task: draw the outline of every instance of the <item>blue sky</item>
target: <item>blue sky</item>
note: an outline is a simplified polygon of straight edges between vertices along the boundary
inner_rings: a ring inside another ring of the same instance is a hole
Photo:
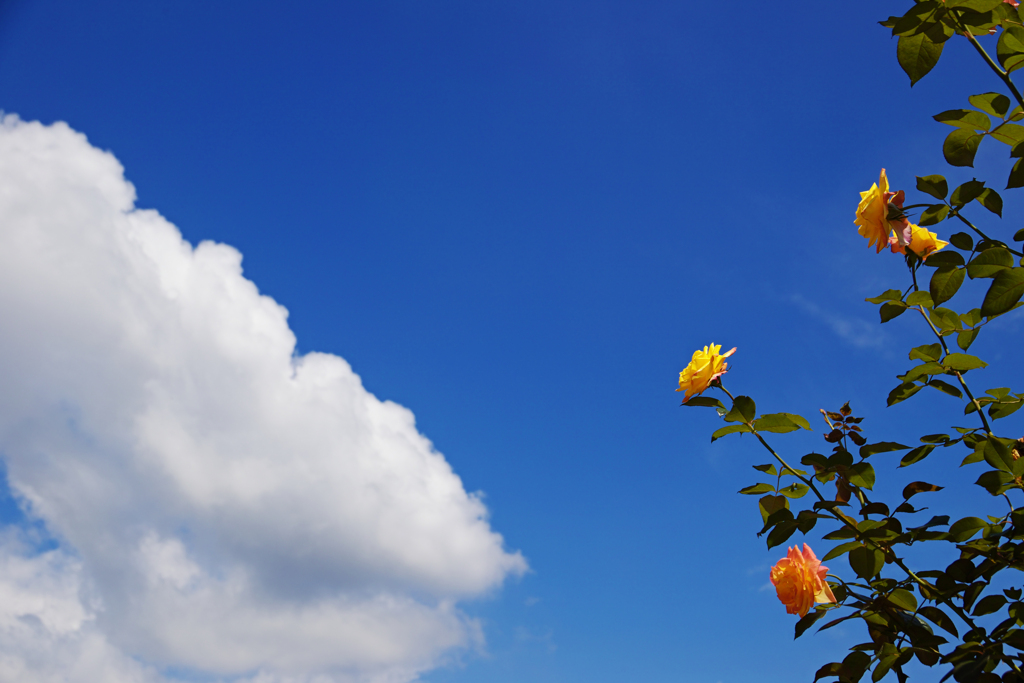
[[[939,152],[947,128],[927,118],[997,84],[962,44],[951,44],[936,72],[911,90],[895,59],[895,43],[875,22],[901,10],[897,2],[704,5],[674,2],[249,2],[13,1],[0,4],[0,108],[27,121],[64,122],[121,161],[141,208],[158,210],[190,242],[225,242],[241,252],[245,277],[287,310],[300,355],[314,350],[344,357],[372,394],[405,406],[469,491],[482,491],[491,526],[530,568],[460,602],[459,609],[480,623],[487,646],[462,650],[420,676],[430,683],[804,680],[862,634],[829,632],[792,643],[792,620],[764,585],[781,548],[765,552],[754,501],[734,494],[757,479],[749,466],[767,461],[747,439],[709,443],[713,415],[680,407],[674,381],[694,349],[712,342],[738,348],[725,379],[731,390],[753,396],[765,412],[784,410],[813,417],[850,399],[877,441],[961,419],[952,399],[929,397],[886,411],[883,398],[907,365],[906,347],[928,342],[921,327],[901,318],[882,329],[865,297],[906,284],[898,257],[874,254],[852,224],[855,201],[886,166],[894,186],[912,189],[914,174],[945,173],[955,184],[976,172],[947,169]],[[1010,315],[975,347],[1000,370],[1020,380],[1019,356],[1004,341],[1022,332],[1022,316]],[[997,180],[1008,170],[1000,149],[981,150],[977,174]],[[778,437],[796,457],[825,444],[810,434]],[[164,674],[204,681],[212,673],[164,662]],[[9,525],[34,524],[4,500],[0,510]],[[1006,192],[1008,217],[1022,203]]]

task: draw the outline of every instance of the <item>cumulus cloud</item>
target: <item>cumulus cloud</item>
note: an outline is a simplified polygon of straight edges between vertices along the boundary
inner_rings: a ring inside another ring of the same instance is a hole
[[[522,555],[508,551],[488,523],[486,510],[417,428],[410,410],[369,394],[343,358],[318,352],[297,357],[286,311],[242,275],[241,254],[230,246],[205,242],[193,247],[156,211],[135,209],[135,194],[118,161],[63,124],[48,126],[5,117],[0,127],[0,439],[10,484],[30,518],[41,520],[59,546],[41,554],[15,529],[0,539],[0,680],[148,682],[174,679],[173,672],[257,683],[368,681],[402,683],[440,662],[449,652],[481,642],[479,625],[459,610],[456,601],[487,593],[527,567]]]

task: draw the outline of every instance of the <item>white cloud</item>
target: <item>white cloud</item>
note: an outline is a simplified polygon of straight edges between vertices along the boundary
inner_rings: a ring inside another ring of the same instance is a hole
[[[883,331],[879,330],[877,324],[872,324],[863,319],[844,316],[833,312],[824,310],[817,305],[797,293],[791,297],[791,301],[796,304],[807,313],[825,324],[839,337],[850,344],[859,348],[886,348],[887,337]]]
[[[134,209],[135,194],[118,161],[63,124],[44,126],[7,116],[0,126],[0,444],[12,486],[30,516],[41,519],[60,542],[58,549],[40,555],[10,533],[0,548],[0,681],[162,681],[155,671],[188,671],[252,683],[355,681],[401,683],[434,666],[453,650],[481,643],[480,626],[457,609],[458,600],[487,593],[527,567],[519,553],[509,553],[488,523],[486,509],[417,430],[411,411],[369,394],[343,358],[318,352],[297,357],[286,311],[242,276],[241,255],[229,246],[205,242],[194,248],[156,211]]]

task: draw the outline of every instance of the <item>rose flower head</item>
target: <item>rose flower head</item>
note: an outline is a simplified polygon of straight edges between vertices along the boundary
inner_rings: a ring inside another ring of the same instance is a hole
[[[770,581],[776,588],[778,598],[786,607],[788,614],[798,614],[801,618],[808,613],[815,603],[835,602],[835,598],[825,579],[828,567],[823,567],[809,546],[804,543],[802,552],[795,546],[788,548],[787,556],[779,560],[770,572]]]
[[[890,241],[890,233],[895,232],[899,244],[905,246],[911,238],[909,223],[903,213],[902,208],[905,195],[903,191],[891,192],[884,167],[880,173],[879,182],[866,191],[860,193],[861,199],[856,211],[855,223],[858,227],[858,233],[869,240],[869,246],[874,246],[878,254]]]
[[[906,244],[901,244],[895,236],[890,238],[891,250],[895,253],[906,253],[905,247],[909,247],[911,251],[923,260],[930,254],[947,246],[948,242],[937,239],[937,234],[919,226],[910,224],[910,237]]]
[[[736,351],[735,347],[724,354],[720,354],[721,345],[710,344],[703,349],[695,351],[690,362],[680,374],[679,379],[679,388],[675,391],[685,391],[683,402],[685,402],[694,395],[702,393],[711,383],[727,371],[728,364],[723,360],[730,356]]]

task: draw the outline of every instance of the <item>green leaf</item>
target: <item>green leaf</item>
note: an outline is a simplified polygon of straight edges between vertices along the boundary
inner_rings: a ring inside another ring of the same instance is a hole
[[[960,288],[965,278],[965,270],[957,267],[944,266],[936,269],[929,283],[929,293],[934,305],[939,305],[951,299],[957,292]]]
[[[1009,416],[1021,408],[1024,404],[1024,400],[1020,399],[1009,403],[1002,402],[994,403],[989,406],[989,414],[992,419],[1000,419]]]
[[[923,385],[912,383],[903,383],[892,390],[887,397],[887,405],[892,406],[909,398],[922,389]]]
[[[739,494],[746,495],[753,495],[771,492],[775,492],[775,488],[769,484],[765,483],[759,483],[754,485],[746,487],[738,491]]]
[[[803,484],[796,482],[778,490],[778,493],[788,498],[795,499],[803,497],[809,490],[809,487]]]
[[[866,462],[861,462],[855,464],[848,468],[847,473],[847,479],[853,484],[861,488],[872,489],[875,479],[875,474],[874,470],[870,464]]]
[[[956,398],[961,398],[962,394],[960,390],[954,386],[941,380],[933,379],[928,381],[927,385]]]
[[[991,122],[988,116],[981,112],[973,110],[961,109],[949,110],[933,116],[936,121],[957,127],[975,130],[988,131],[991,127]]]
[[[930,206],[920,214],[918,226],[925,227],[937,224],[946,218],[949,212],[949,207],[944,204],[936,204]]]
[[[920,305],[931,308],[934,305],[930,293],[922,290],[920,290],[910,294],[907,298],[905,302],[908,306]]]
[[[979,308],[975,308],[965,313],[960,315],[960,319],[964,322],[964,324],[972,327],[978,325],[982,319],[981,313]]]
[[[975,369],[987,367],[987,363],[976,357],[971,355],[960,353],[950,353],[942,361],[943,366],[950,369],[960,371],[967,371]]]
[[[1014,165],[1008,177],[1007,184],[1005,189],[1009,189],[1018,188],[1024,186],[1024,159],[1019,159]]]
[[[933,344],[924,345],[913,348],[909,354],[909,359],[913,360],[917,359],[927,361],[938,361],[942,355],[942,346],[938,343]]]
[[[860,448],[859,453],[862,458],[866,458],[876,454],[907,449],[911,447],[895,442],[881,442],[867,445]]]
[[[691,396],[690,399],[683,403],[682,405],[694,407],[708,407],[725,408],[724,404],[719,399],[701,396]]]
[[[976,446],[976,450],[980,450],[985,461],[994,468],[1012,474],[1014,461],[1012,455],[1011,449],[994,437],[988,437]]]
[[[971,96],[968,99],[971,105],[988,113],[993,116],[1004,117],[1009,109],[1011,102],[1007,96],[999,93],[990,92]]]
[[[816,609],[811,611],[799,620],[796,625],[794,639],[797,639],[820,619],[828,613],[826,610],[820,609]]]
[[[1016,267],[1015,268],[1002,270],[996,276],[984,299],[981,309],[981,315],[989,317],[1002,314],[1012,309],[1024,294],[1024,268]]]
[[[993,188],[986,188],[977,199],[980,204],[993,213],[1002,217],[1003,202],[1001,197]]]
[[[1007,122],[996,127],[990,134],[991,137],[1003,143],[1013,147],[1024,141],[1024,126]]]
[[[1012,267],[1013,259],[1008,250],[1002,247],[996,247],[984,251],[976,255],[967,266],[967,273],[972,279],[993,277],[1002,270]]]
[[[915,448],[905,455],[901,460],[899,467],[905,467],[916,463],[922,460],[930,454],[937,446],[928,444]]]
[[[943,43],[936,43],[924,33],[916,35],[909,35],[900,36],[897,47],[897,58],[900,65],[911,80],[911,87],[931,71],[937,63],[942,53]]]
[[[933,323],[943,332],[961,329],[961,321],[958,315],[954,311],[944,308],[935,308],[929,312],[929,317]]]
[[[926,492],[932,492],[942,490],[944,487],[939,486],[920,481],[916,481],[909,484],[904,488],[902,494],[904,499],[908,500],[913,496],[919,493]]]
[[[880,308],[880,317],[882,324],[904,313],[907,307],[901,302],[894,302],[890,301],[883,304]]]
[[[957,346],[966,352],[980,333],[980,328],[974,328],[976,329],[965,330],[958,333],[957,338]]]
[[[943,144],[943,155],[949,165],[960,167],[972,167],[977,150],[983,136],[965,128],[958,128],[947,136]]]
[[[1012,26],[1006,26],[997,43],[997,57],[1000,63],[1008,72],[1017,69],[1024,64],[1024,28]]]
[[[947,8],[958,8],[970,10],[977,12],[985,12],[990,11],[1004,0],[949,0],[945,3]]]
[[[865,299],[869,303],[879,304],[890,301],[900,301],[902,298],[902,291],[894,289],[889,289],[879,296]]]
[[[742,395],[735,397],[732,408],[723,418],[729,422],[739,422],[748,423],[752,421],[756,414],[756,406],[754,402],[750,397]]]
[[[713,442],[720,438],[733,433],[748,433],[751,431],[749,426],[745,424],[733,424],[716,430],[712,435],[711,441]]]
[[[767,545],[768,549],[782,544],[791,537],[798,527],[796,521],[788,521],[778,524],[769,534],[767,540]]]
[[[996,470],[991,470],[982,474],[974,484],[985,488],[991,495],[996,496],[1001,494],[1009,488],[1008,484],[1014,479],[1013,475],[1007,472]]]
[[[887,597],[888,601],[900,608],[912,612],[916,610],[918,606],[917,601],[913,594],[904,589],[895,589]]]
[[[884,558],[881,552],[869,547],[861,546],[863,547],[853,549],[849,554],[849,563],[854,572],[860,577],[869,581],[874,578],[882,568],[884,562]]]
[[[958,638],[959,635],[954,623],[951,618],[938,608],[933,606],[924,606],[919,609],[920,614],[947,632]]]
[[[776,413],[762,416],[754,421],[754,426],[758,431],[762,431],[776,433],[782,433],[791,432],[803,427],[810,430],[810,426],[806,419],[796,415],[792,415],[785,413]]]
[[[967,517],[959,520],[950,526],[948,533],[949,540],[953,542],[960,543],[968,540],[977,533],[977,531],[987,526],[986,522],[976,517]]]
[[[769,519],[771,515],[783,509],[788,509],[788,501],[784,496],[767,495],[759,499],[759,509],[765,522]]]
[[[821,560],[823,562],[836,558],[855,548],[863,546],[860,541],[849,541],[851,542],[844,543],[834,548],[825,555]]]
[[[976,180],[972,180],[964,183],[957,187],[953,192],[950,201],[954,206],[962,206],[979,197],[984,190],[984,183]],[[1024,127],[1017,126],[1023,130]]]
[[[752,466],[754,469],[765,473],[771,476],[775,476],[778,474],[776,469],[773,464],[766,464],[762,465],[758,465]]]
[[[953,246],[966,251],[971,251],[973,248],[973,239],[969,234],[962,232],[951,234],[949,241]]]
[[[972,611],[972,616],[982,616],[994,613],[998,611],[1005,605],[1007,601],[1005,597],[1001,595],[988,595],[979,600]]]
[[[917,181],[916,186],[918,190],[943,201],[948,193],[948,187],[946,179],[940,175],[930,175],[922,177],[916,177]]]
[[[891,24],[890,26],[893,30],[892,36],[908,34],[915,34],[923,31],[922,26],[926,19],[934,15],[935,11],[938,7],[938,3],[933,0],[928,0],[925,2],[919,3],[911,7],[903,17],[890,17]]]
[[[1014,234],[1013,241],[1024,241],[1024,228],[1023,228],[1019,230]]]
[[[943,251],[930,254],[924,265],[931,267],[952,266],[963,266],[965,262],[962,255],[955,251]]]

